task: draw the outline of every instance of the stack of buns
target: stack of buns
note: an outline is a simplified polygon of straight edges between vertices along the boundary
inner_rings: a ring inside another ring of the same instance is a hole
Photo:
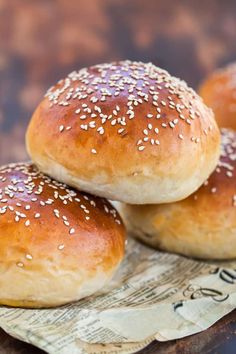
[[[200,96],[184,82],[172,76],[166,71],[148,63],[122,61],[114,63],[97,65],[74,72],[49,89],[33,115],[26,134],[26,144],[32,163],[11,164],[0,169],[0,251],[1,255],[0,282],[1,290],[0,303],[13,306],[34,307],[49,307],[64,304],[93,294],[103,287],[113,275],[123,258],[125,245],[125,228],[117,211],[106,199],[125,203],[122,212],[127,225],[132,234],[150,245],[164,250],[197,257],[214,258],[231,258],[236,256],[234,235],[236,226],[234,221],[236,200],[233,181],[236,156],[235,132],[223,130],[220,161],[220,132],[211,109],[206,106]]]

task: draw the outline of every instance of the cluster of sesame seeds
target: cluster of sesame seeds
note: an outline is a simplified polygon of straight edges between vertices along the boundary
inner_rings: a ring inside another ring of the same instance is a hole
[[[30,163],[18,163],[0,167],[0,223],[5,216],[14,223],[19,223],[29,230],[31,226],[47,224],[53,222],[53,218],[61,223],[62,230],[65,230],[65,236],[79,236],[78,226],[80,221],[90,222],[92,210],[102,208],[101,212],[111,215],[117,224],[121,223],[116,210],[102,198],[98,200],[92,196],[77,191],[70,188],[66,185],[50,178],[39,171],[35,166]],[[76,209],[78,223],[70,208],[73,205]],[[27,253],[24,258],[28,261],[33,260],[33,255]],[[19,267],[23,267],[25,263],[21,260],[15,264]],[[65,247],[65,244],[59,244],[57,248],[62,251]]]
[[[56,105],[63,106],[73,106],[76,124],[79,120],[80,130],[85,131],[95,130],[99,135],[110,134],[110,129],[114,129],[118,136],[122,138],[128,135],[133,129],[131,122],[135,122],[135,118],[143,113],[144,128],[140,131],[140,136],[134,143],[140,153],[148,146],[154,146],[158,147],[161,143],[161,133],[163,129],[177,130],[177,137],[182,141],[187,139],[196,144],[200,142],[201,134],[207,135],[212,129],[211,125],[203,127],[203,132],[199,132],[199,136],[190,136],[186,133],[195,120],[200,119],[202,114],[209,114],[206,108],[197,94],[183,81],[172,76],[166,71],[150,63],[132,62],[127,60],[122,62],[98,65],[70,73],[66,79],[62,80],[55,86],[49,89],[46,95],[50,102],[50,108]],[[60,124],[60,115],[58,115],[58,129],[62,133],[72,129],[72,125],[67,126]],[[91,151],[95,156],[99,151],[94,146]],[[197,105],[201,110],[196,109]]]
[[[230,202],[234,206],[236,206],[236,183],[234,182],[236,177],[235,168],[236,170],[236,133],[228,129],[221,129],[221,152],[219,161],[215,170],[209,179],[204,182],[203,187],[210,187],[210,193],[215,194],[220,193],[222,189],[222,184],[223,186],[227,185],[227,179],[234,183],[235,187],[235,191],[230,198]],[[222,180],[217,178],[219,174],[223,175],[226,179],[223,183]],[[194,193],[194,200],[198,200],[198,193]]]

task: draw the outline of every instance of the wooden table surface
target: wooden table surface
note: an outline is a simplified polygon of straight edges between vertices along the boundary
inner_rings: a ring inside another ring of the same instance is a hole
[[[211,0],[207,1],[185,0],[178,1],[166,0],[95,0],[91,1],[65,0],[10,0],[0,0],[0,164],[27,159],[24,143],[24,133],[31,115],[47,88],[71,71],[92,64],[120,59],[151,61],[167,69],[173,74],[182,78],[195,88],[204,77],[215,68],[236,59],[236,43],[235,39],[236,27],[236,2],[232,0]],[[205,332],[176,341],[165,343],[153,343],[141,353],[190,354],[198,353],[225,354],[236,354],[236,312],[233,312]],[[27,353],[31,354],[42,353],[41,351],[10,337],[1,330],[0,335],[0,354]]]

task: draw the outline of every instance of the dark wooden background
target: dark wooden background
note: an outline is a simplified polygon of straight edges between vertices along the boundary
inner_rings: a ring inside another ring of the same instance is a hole
[[[71,71],[92,64],[126,58],[136,60],[151,61],[165,68],[175,75],[184,79],[195,88],[204,77],[214,69],[236,59],[236,0],[210,0],[206,1],[188,0],[82,0],[0,0],[0,164],[15,161],[27,159],[24,143],[25,130],[31,115],[47,88]],[[236,313],[232,313],[205,332],[179,341],[149,346],[145,353],[189,354],[200,353],[236,354]],[[40,353],[40,351],[19,342],[0,332],[0,354],[33,353]]]

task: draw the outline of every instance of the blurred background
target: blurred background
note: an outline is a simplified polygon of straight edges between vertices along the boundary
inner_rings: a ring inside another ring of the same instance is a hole
[[[170,73],[184,79],[195,89],[204,77],[214,69],[236,59],[236,22],[235,18],[236,8],[236,0],[210,0],[206,1],[186,0],[179,1],[163,0],[41,0],[0,0],[0,163],[27,159],[24,143],[25,130],[32,113],[44,94],[47,88],[73,70],[93,64],[120,59],[150,61],[170,71]]]

